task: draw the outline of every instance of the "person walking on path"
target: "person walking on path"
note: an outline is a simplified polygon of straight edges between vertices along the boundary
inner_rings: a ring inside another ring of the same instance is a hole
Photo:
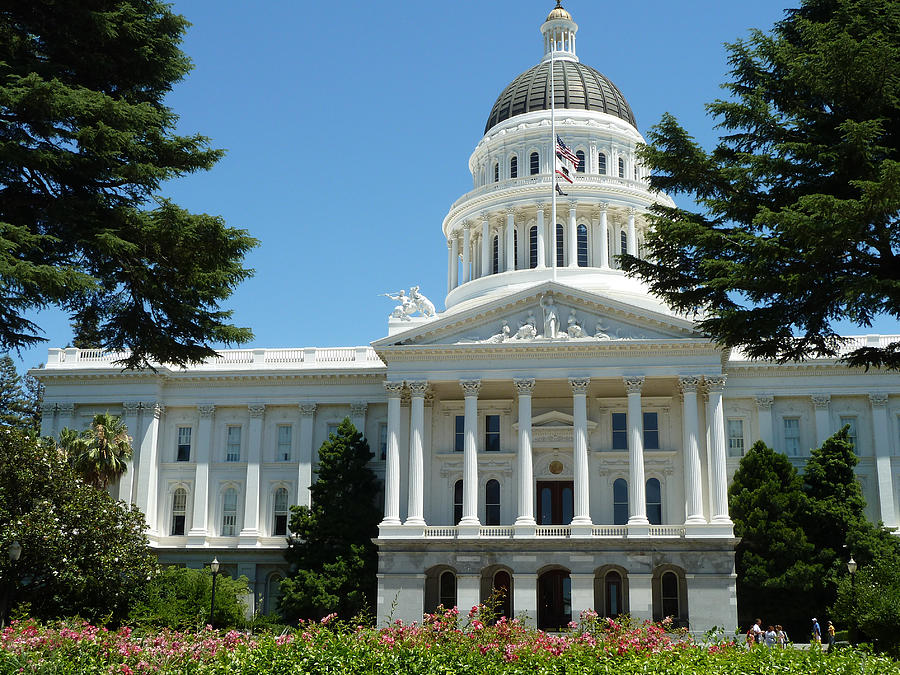
[[[760,644],[762,643],[763,639],[762,621],[761,618],[758,618],[751,628],[751,629],[755,643]]]
[[[783,649],[786,648],[788,640],[786,633],[781,625],[775,625],[776,635],[776,643],[778,647]]]
[[[776,639],[777,635],[774,626],[770,625],[764,635],[764,642],[767,648],[773,648],[776,643]]]
[[[833,625],[832,621],[828,621],[826,630],[827,632],[828,648],[829,652],[833,649],[835,641],[835,629]]]
[[[812,620],[812,628],[811,643],[821,644],[821,630],[816,618],[814,617]]]

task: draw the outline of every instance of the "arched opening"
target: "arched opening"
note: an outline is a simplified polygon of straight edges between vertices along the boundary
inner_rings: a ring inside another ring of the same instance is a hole
[[[173,494],[172,511],[172,521],[171,534],[174,536],[183,536],[185,532],[187,492],[184,488],[178,487]]]
[[[492,608],[498,619],[504,616],[508,618],[513,618],[512,595],[512,576],[510,568],[500,565],[493,565],[482,569],[480,589],[480,599],[482,603]]]
[[[289,512],[288,503],[288,492],[286,488],[281,487],[275,491],[274,500],[274,511],[273,536],[285,536],[287,533],[288,516]]]
[[[576,171],[578,173],[585,173],[585,153],[579,149],[576,153],[576,157],[578,158],[578,165]]]
[[[495,162],[493,168],[493,179],[494,183],[499,182],[499,162]]]
[[[598,152],[598,170],[599,174],[603,175],[607,174],[607,158],[604,152]]]
[[[236,536],[237,504],[237,492],[235,488],[231,487],[225,490],[223,497],[223,508],[222,527],[221,532],[222,536]]]
[[[613,484],[613,514],[614,524],[619,525],[623,525],[627,524],[628,518],[628,488],[626,480],[622,478],[617,478]]]
[[[453,496],[453,521],[454,525],[458,525],[462,518],[463,502],[463,481],[458,479],[454,485]]]
[[[623,158],[618,158],[618,178],[625,178],[625,163]]]
[[[492,273],[496,275],[499,271],[499,237],[495,235],[492,241]]]
[[[565,266],[564,256],[565,252],[564,231],[563,225],[558,223],[556,226],[556,266],[561,267]]]
[[[449,570],[441,573],[439,581],[439,604],[446,608],[454,608],[457,604],[457,582],[455,573]]]
[[[577,265],[580,267],[588,267],[588,238],[587,227],[583,224],[577,225]]]
[[[646,513],[650,524],[658,525],[662,523],[662,511],[661,488],[660,481],[656,478],[651,478],[647,480],[645,493],[646,499]]]
[[[518,170],[517,161],[517,156],[513,155],[510,159],[510,178],[517,178],[517,168]]]
[[[623,599],[623,583],[621,574],[616,571],[610,571],[605,575],[604,582],[604,614],[608,617],[615,618],[624,612],[622,603]]]
[[[443,604],[445,609],[451,609],[457,605],[457,587],[456,570],[445,565],[438,565],[425,570],[425,575],[423,605],[423,612],[432,613],[436,611],[439,605]]]
[[[513,229],[513,236],[514,243],[513,260],[514,261],[513,268],[515,269],[519,269],[519,256],[518,252],[519,248],[518,235],[518,229]]]
[[[687,603],[687,590],[685,574],[683,568],[668,564],[657,567],[653,572],[652,585],[652,593],[653,617],[656,622],[668,617],[673,617],[673,627],[689,627],[689,615]]]
[[[279,573],[270,574],[267,584],[266,593],[266,614],[272,615],[277,613],[281,597],[281,582],[283,578]]]
[[[567,570],[553,569],[540,575],[538,579],[538,629],[552,631],[563,630],[572,619],[571,596],[571,579]]]
[[[620,231],[620,243],[619,251],[620,255],[626,255],[628,248],[628,235],[625,229]]]
[[[500,482],[494,479],[492,479],[486,482],[485,491],[485,525],[500,525],[500,515],[501,511],[500,494]]]
[[[529,268],[533,269],[537,267],[538,258],[537,247],[537,226],[532,226],[529,230]]]
[[[538,174],[540,170],[539,152],[532,152],[530,155],[530,175],[534,175]]]

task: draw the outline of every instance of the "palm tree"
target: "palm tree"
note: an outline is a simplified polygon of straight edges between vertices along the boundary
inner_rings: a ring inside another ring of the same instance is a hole
[[[133,455],[131,440],[127,433],[127,428],[120,418],[107,412],[95,415],[89,429],[81,433],[68,429],[63,429],[60,433],[59,445],[75,468],[87,482],[101,489],[105,489],[127,471],[127,463]]]

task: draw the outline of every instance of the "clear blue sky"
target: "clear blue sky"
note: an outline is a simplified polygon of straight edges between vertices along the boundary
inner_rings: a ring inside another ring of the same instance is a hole
[[[174,9],[193,23],[182,46],[196,67],[173,91],[168,102],[180,116],[179,132],[204,134],[228,154],[212,171],[167,183],[163,193],[190,210],[222,215],[229,225],[246,229],[262,243],[247,259],[257,273],[228,300],[238,325],[251,327],[256,337],[249,347],[362,345],[385,335],[391,302],[377,295],[418,284],[441,310],[446,289],[446,244],[439,227],[451,203],[472,187],[466,163],[481,135],[495,98],[515,76],[538,62],[543,52],[539,27],[554,3],[550,0],[456,0],[449,2],[347,0],[330,2],[207,0],[175,0]],[[716,0],[613,2],[597,0],[567,0],[564,4],[579,25],[578,56],[614,81],[633,107],[641,133],[670,111],[700,140],[709,145],[716,136],[703,105],[719,96],[728,69],[723,43],[745,36],[751,27],[766,29],[782,17],[791,0],[722,1]],[[37,316],[50,342],[22,353],[21,362],[30,367],[45,360],[47,346],[64,346],[72,340],[67,320],[55,312]],[[900,333],[897,322],[881,321],[872,332]],[[867,332],[847,326],[845,333]]]

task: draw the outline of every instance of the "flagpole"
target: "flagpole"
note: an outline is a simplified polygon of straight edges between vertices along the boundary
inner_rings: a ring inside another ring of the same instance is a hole
[[[555,126],[555,109],[554,56],[556,45],[556,37],[554,32],[551,36],[550,47],[551,112],[551,187],[552,202],[551,217],[551,258],[552,280],[556,282],[557,274],[557,244],[556,240],[557,234],[557,198],[556,183],[557,144]]]

